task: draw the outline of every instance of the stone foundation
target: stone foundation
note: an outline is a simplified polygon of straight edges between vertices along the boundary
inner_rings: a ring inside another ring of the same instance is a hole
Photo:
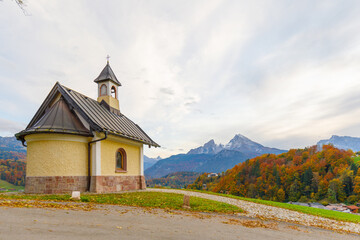
[[[87,190],[88,178],[87,176],[50,176],[46,177],[26,177],[25,189],[25,193],[36,193],[53,194],[57,194],[70,193],[73,191],[79,191],[83,192]]]
[[[134,190],[146,189],[145,178],[144,176],[92,176],[91,179],[91,192],[102,193],[116,192]]]
[[[70,193],[73,191],[78,191],[83,192],[87,191],[88,181],[88,176],[49,176],[47,177],[26,177],[25,193],[32,193],[55,194],[59,194]],[[91,192],[102,193],[116,192],[132,190],[146,189],[145,178],[144,176],[91,176],[91,185],[90,190]]]

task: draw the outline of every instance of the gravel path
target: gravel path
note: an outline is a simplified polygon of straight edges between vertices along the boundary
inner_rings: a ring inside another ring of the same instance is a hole
[[[326,229],[344,232],[349,232],[353,233],[360,234],[360,224],[338,221],[302,213],[286,209],[274,207],[266,205],[225,197],[203,193],[187,191],[171,189],[147,189],[147,191],[164,192],[176,193],[213,200],[226,203],[237,206],[246,211],[245,215],[249,217],[253,217],[263,219],[269,219],[278,221],[282,221],[300,224],[308,226],[319,227]]]
[[[150,240],[191,240],[195,239],[218,240],[301,240],[332,240],[336,239],[347,240],[359,240],[359,236],[355,234],[342,234],[318,228],[296,225],[289,223],[250,219],[245,216],[234,217],[233,215],[221,214],[209,214],[180,211],[169,211],[162,209],[152,209],[112,205],[100,205],[96,211],[83,211],[43,208],[34,208],[0,207],[0,240],[36,240],[40,239],[53,240],[69,239],[74,240],[116,240],[120,239],[133,240],[143,239]]]

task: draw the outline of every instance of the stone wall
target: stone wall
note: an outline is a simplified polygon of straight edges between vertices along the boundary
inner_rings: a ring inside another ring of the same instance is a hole
[[[88,181],[88,176],[49,176],[47,177],[26,177],[25,193],[32,193],[55,194],[59,194],[70,193],[73,191],[78,191],[83,192],[87,191]],[[91,192],[102,193],[119,192],[123,191],[145,189],[146,187],[145,180],[145,176],[91,176]]]
[[[88,178],[87,176],[49,176],[47,177],[26,177],[25,189],[25,193],[34,193],[55,194],[70,193],[73,191],[79,191],[83,192],[87,190]]]
[[[92,176],[91,179],[91,192],[101,193],[114,192],[126,191],[131,190],[135,190],[146,189],[145,178],[144,176]]]

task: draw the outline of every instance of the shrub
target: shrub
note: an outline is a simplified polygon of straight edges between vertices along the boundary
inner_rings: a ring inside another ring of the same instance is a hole
[[[308,202],[308,198],[305,196],[301,196],[299,200],[299,202],[303,202],[304,203]]]
[[[358,197],[356,195],[352,195],[347,198],[347,203],[352,204],[356,203],[358,199]]]
[[[319,204],[323,204],[321,205],[325,206],[329,205],[328,201],[324,200],[323,200],[319,202],[321,203]]]

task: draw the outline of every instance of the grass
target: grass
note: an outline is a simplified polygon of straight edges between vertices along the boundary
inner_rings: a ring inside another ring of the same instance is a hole
[[[16,189],[16,191],[21,190],[25,189],[24,188],[23,186],[16,186],[6,181],[2,180],[0,180],[0,188],[4,188],[9,190],[10,189]]]
[[[237,199],[256,203],[261,204],[277,207],[291,210],[312,215],[331,219],[336,220],[356,223],[360,223],[360,216],[352,214],[334,211],[330,210],[314,208],[310,207],[295,205],[286,203],[270,201],[258,199],[248,198],[231,195],[211,192],[199,190],[183,189],[187,191],[192,191],[204,193]]]
[[[131,206],[153,208],[158,208],[176,210],[184,210],[200,212],[234,213],[239,213],[244,211],[236,206],[211,200],[194,197],[190,197],[190,205],[191,209],[186,209],[182,208],[183,202],[183,195],[181,194],[168,193],[150,192],[132,192],[130,193],[108,194],[82,194],[80,202],[86,202],[104,204],[109,204]],[[0,199],[24,199],[50,201],[72,201],[69,195],[45,195],[35,194],[27,195],[0,195]]]

